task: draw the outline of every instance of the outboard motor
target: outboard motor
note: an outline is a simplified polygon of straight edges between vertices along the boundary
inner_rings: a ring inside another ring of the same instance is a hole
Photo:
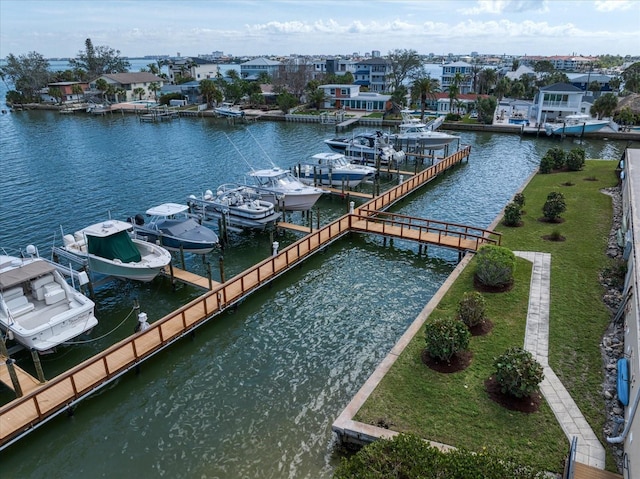
[[[137,213],[134,219],[137,226],[141,226],[145,223],[143,215]]]

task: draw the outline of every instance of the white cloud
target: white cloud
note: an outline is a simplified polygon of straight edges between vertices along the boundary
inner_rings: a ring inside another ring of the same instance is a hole
[[[628,10],[635,6],[636,8],[640,7],[637,1],[627,0],[596,0],[595,3],[595,7],[597,11],[606,12],[610,12],[620,10]]]
[[[533,11],[539,13],[543,13],[548,11],[547,0],[477,0],[477,4],[475,7],[464,9],[466,8],[459,9],[460,13],[469,15],[490,14],[499,15],[509,13],[520,13],[529,11]]]

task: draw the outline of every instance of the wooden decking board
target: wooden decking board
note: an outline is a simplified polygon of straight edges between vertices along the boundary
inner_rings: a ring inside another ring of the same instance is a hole
[[[407,227],[385,225],[373,218],[376,212],[370,209],[381,210],[396,199],[467,156],[470,150],[466,148],[439,163],[418,178],[412,177],[410,184],[404,183],[381,196],[374,198],[356,210],[363,211],[372,218],[367,220],[349,215],[344,216],[321,228],[313,231],[275,256],[222,284],[213,281],[213,289],[188,305],[155,322],[144,332],[134,334],[43,385],[26,373],[19,375],[25,396],[0,407],[0,446],[54,412],[59,410],[80,397],[96,389],[112,377],[125,371],[135,363],[142,360],[191,328],[242,297],[334,239],[351,230],[373,232],[379,231],[425,242],[435,242],[465,249],[475,249],[477,241],[461,240],[458,235],[443,235],[423,232]],[[173,267],[174,278],[209,289],[209,280]],[[5,367],[0,367],[0,381],[10,380]],[[39,418],[36,402],[43,416]],[[170,274],[168,268],[164,274]]]
[[[579,463],[574,463],[574,474],[573,479],[623,479],[623,476],[621,475],[593,467],[585,464]]]

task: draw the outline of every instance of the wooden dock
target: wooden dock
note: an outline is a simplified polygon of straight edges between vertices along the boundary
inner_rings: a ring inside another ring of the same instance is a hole
[[[236,276],[222,283],[209,283],[209,279],[173,268],[173,276],[208,289],[203,295],[168,315],[152,323],[149,329],[132,335],[43,384],[33,384],[34,377],[20,377],[23,395],[0,408],[0,451],[52,418],[63,413],[88,396],[109,384],[141,363],[177,341],[253,292],[284,274],[310,256],[352,231],[380,234],[414,240],[464,250],[474,250],[482,244],[495,242],[496,233],[491,231],[385,213],[382,211],[405,196],[413,192],[441,173],[466,159],[470,153],[470,147],[466,147],[371,200],[345,215],[322,227],[314,229],[299,240]],[[6,367],[0,367],[3,379],[6,374]]]
[[[14,364],[13,367],[23,394],[28,394],[34,391],[43,385],[45,383],[41,383],[35,378],[18,366]],[[0,362],[5,366],[0,368],[0,382],[4,384],[11,389],[15,391],[15,388],[10,376],[6,362],[10,359],[0,353]]]

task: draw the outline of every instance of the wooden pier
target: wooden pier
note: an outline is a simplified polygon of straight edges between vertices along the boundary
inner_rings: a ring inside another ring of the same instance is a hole
[[[470,153],[470,147],[466,147],[436,164],[422,171],[329,224],[307,232],[301,239],[223,283],[219,283],[173,268],[173,277],[208,289],[203,295],[168,315],[152,323],[149,329],[126,338],[73,368],[48,381],[42,383],[25,373],[19,378],[23,395],[0,408],[0,451],[54,417],[70,410],[80,401],[97,391],[180,339],[228,308],[235,305],[251,293],[284,274],[310,256],[352,231],[379,234],[464,250],[475,250],[483,244],[499,243],[500,236],[494,232],[450,223],[438,222],[382,212],[387,208],[422,186],[442,172],[466,159]],[[11,387],[6,367],[1,367],[0,380]]]

